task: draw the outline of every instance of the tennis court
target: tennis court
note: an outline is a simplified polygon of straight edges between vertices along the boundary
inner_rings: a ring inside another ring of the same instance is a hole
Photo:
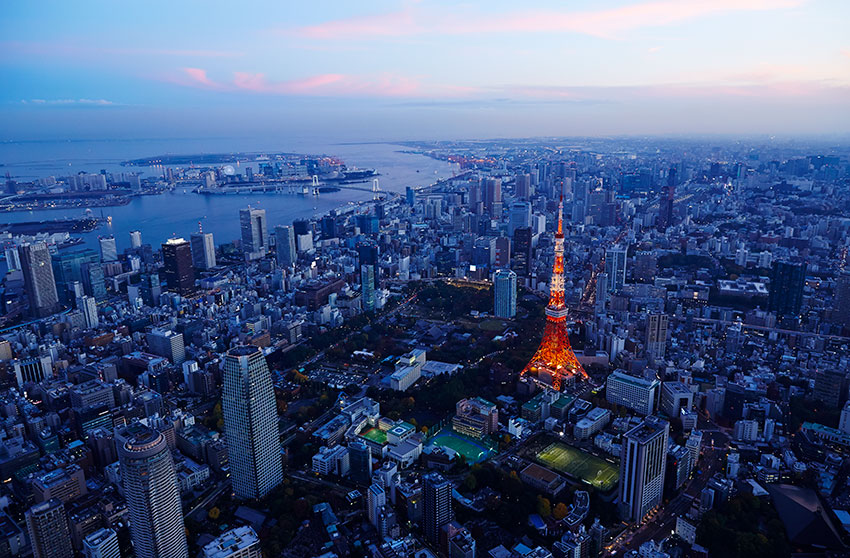
[[[479,463],[489,458],[493,452],[488,448],[481,444],[471,439],[456,433],[450,430],[446,430],[439,433],[428,442],[428,446],[438,446],[451,451],[448,453],[456,453],[462,455],[469,464]]]
[[[368,428],[370,429],[361,432],[359,435],[373,442],[381,444],[385,444],[387,440],[387,433],[377,428]]]
[[[587,483],[602,491],[607,491],[614,487],[618,479],[619,474],[616,466],[604,460],[562,443],[556,441],[537,453],[536,458],[543,464]]]

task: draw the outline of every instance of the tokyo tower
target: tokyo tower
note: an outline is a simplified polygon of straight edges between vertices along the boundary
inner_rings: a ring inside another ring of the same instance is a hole
[[[572,350],[567,331],[567,309],[565,305],[564,286],[564,264],[563,205],[563,200],[561,199],[558,212],[558,225],[555,237],[555,257],[550,285],[550,296],[546,312],[546,322],[543,338],[539,347],[530,361],[522,371],[521,376],[526,376],[560,391],[565,381],[572,382],[576,376],[587,379],[587,375]]]

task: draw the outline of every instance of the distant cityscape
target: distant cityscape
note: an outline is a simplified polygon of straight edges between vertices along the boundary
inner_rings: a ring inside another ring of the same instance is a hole
[[[468,141],[405,141],[397,149],[451,165],[452,175],[382,189],[382,168],[353,168],[334,155],[246,154],[154,157],[127,161],[128,172],[91,171],[21,181],[7,173],[2,209],[79,208],[80,218],[2,225],[6,272],[0,287],[0,556],[47,558],[298,558],[512,558],[846,556],[850,551],[850,254],[850,162],[847,145],[810,141],[635,138],[541,138]],[[159,238],[144,228],[157,215],[137,215],[139,226],[121,238],[103,229],[107,218],[86,208],[117,207],[133,197],[185,190],[204,195],[210,207],[235,198],[246,203],[231,215],[240,233],[235,240],[200,224]],[[361,197],[315,217],[310,200],[347,188]],[[294,222],[254,202],[261,196],[307,204]]]

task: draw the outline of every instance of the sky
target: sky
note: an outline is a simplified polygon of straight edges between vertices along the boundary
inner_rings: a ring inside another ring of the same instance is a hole
[[[294,135],[354,141],[589,135],[734,134],[850,134],[850,3],[845,0],[652,0],[519,2],[511,1],[284,1],[148,0],[144,2],[4,0],[0,5],[0,140],[255,135]]]

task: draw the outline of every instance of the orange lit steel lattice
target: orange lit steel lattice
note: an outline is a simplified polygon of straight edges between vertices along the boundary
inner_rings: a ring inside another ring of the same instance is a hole
[[[549,385],[556,390],[560,390],[565,380],[571,381],[577,376],[587,379],[587,375],[572,350],[567,331],[567,312],[564,295],[564,262],[563,258],[564,242],[562,212],[563,202],[559,204],[558,227],[555,237],[555,257],[551,282],[549,303],[546,309],[547,319],[541,344],[528,364],[521,373],[522,377],[528,375],[535,380]]]

